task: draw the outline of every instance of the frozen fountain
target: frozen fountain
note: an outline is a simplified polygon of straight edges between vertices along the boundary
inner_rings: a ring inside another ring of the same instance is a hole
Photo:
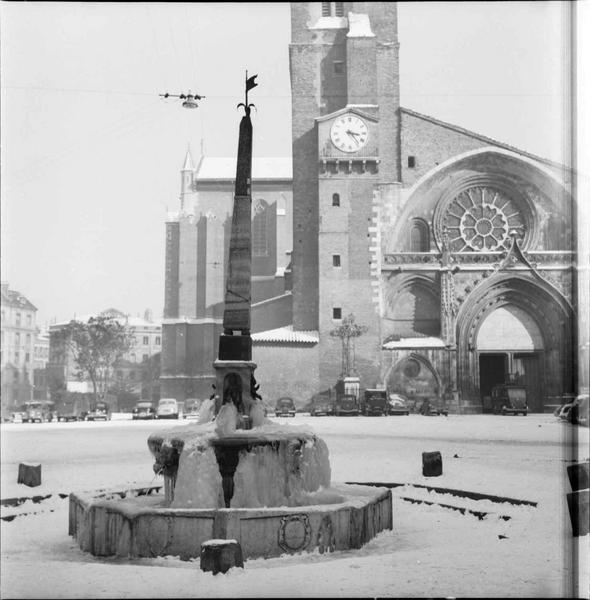
[[[202,543],[212,539],[233,539],[239,541],[244,558],[277,556],[284,553],[318,550],[322,552],[360,547],[382,530],[392,528],[392,497],[389,489],[332,483],[328,451],[325,442],[304,426],[281,425],[266,418],[254,375],[256,364],[252,362],[252,343],[250,335],[251,291],[251,192],[252,125],[247,91],[256,85],[254,77],[246,78],[245,114],[240,123],[237,167],[223,324],[224,331],[220,338],[218,358],[214,363],[217,394],[203,404],[197,423],[175,427],[149,435],[148,446],[155,460],[154,471],[164,478],[163,494],[160,487],[98,495],[70,494],[69,533],[75,537],[82,549],[101,556],[146,557],[176,555],[186,559],[199,556]]]

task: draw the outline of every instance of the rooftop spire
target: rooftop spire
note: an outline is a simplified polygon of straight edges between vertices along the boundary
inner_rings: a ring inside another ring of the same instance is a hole
[[[187,149],[187,151],[183,167],[182,166],[182,171],[194,171],[195,169],[190,149],[190,144]]]

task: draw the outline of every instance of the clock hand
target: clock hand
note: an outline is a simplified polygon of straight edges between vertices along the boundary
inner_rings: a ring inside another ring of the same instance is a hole
[[[359,135],[358,133],[347,130],[346,134],[347,133],[357,144],[359,143],[357,137]]]

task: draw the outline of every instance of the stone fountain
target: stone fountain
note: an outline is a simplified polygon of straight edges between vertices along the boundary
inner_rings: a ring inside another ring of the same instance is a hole
[[[250,331],[251,299],[251,190],[252,126],[248,90],[256,86],[255,77],[246,78],[245,114],[240,123],[237,167],[222,334],[219,341],[218,359],[214,363],[217,393],[202,407],[199,422],[154,433],[148,437],[148,447],[155,459],[154,471],[164,477],[164,486],[102,494],[70,494],[69,534],[74,536],[82,549],[99,556],[147,557],[177,555],[184,559],[199,557],[202,543],[212,539],[234,539],[240,544],[244,558],[265,557],[317,549],[321,552],[360,547],[382,530],[392,528],[392,497],[389,489],[332,483],[328,451],[326,443],[307,428],[280,424],[266,418],[255,378]]]

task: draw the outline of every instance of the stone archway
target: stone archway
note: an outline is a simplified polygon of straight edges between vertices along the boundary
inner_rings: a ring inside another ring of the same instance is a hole
[[[385,376],[385,384],[388,393],[395,393],[403,395],[411,402],[418,402],[425,399],[441,398],[444,391],[440,376],[428,358],[414,352],[409,352],[396,359]]]
[[[529,406],[532,411],[542,412],[545,405],[555,403],[549,399],[571,392],[575,384],[575,374],[573,348],[573,311],[565,299],[551,286],[529,275],[499,274],[473,293],[462,307],[457,319],[457,378],[461,397],[475,407],[483,406],[484,397],[495,379],[503,376],[506,380],[518,378],[531,387]]]

